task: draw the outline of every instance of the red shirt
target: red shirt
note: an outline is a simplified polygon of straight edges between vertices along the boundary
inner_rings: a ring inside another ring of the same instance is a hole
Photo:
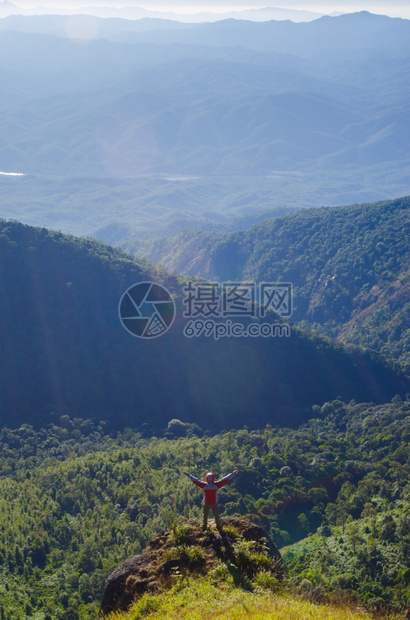
[[[232,472],[219,480],[215,482],[206,482],[202,481],[195,477],[190,474],[186,474],[191,480],[191,481],[198,486],[203,489],[204,493],[204,504],[209,505],[213,505],[217,503],[217,490],[227,483],[235,476],[235,472]]]

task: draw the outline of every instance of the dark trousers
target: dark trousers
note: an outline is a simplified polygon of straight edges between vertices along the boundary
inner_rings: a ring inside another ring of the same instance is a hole
[[[220,526],[219,514],[218,509],[218,505],[216,504],[204,504],[203,526],[204,531],[207,527],[208,516],[211,509],[212,509],[214,515],[217,528],[221,527]]]

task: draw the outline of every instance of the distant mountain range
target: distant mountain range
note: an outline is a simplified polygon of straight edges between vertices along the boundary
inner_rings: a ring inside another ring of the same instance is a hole
[[[309,23],[230,21],[189,25],[167,20],[123,20],[56,16],[10,17],[0,21],[0,171],[25,173],[28,177],[13,179],[0,178],[1,216],[84,235],[119,228],[127,235],[152,236],[153,232],[172,234],[197,223],[206,228],[227,224],[226,220],[279,209],[368,202],[409,194],[410,112],[410,21],[360,13],[336,17],[324,17]]]
[[[310,21],[321,16],[323,14],[306,10],[296,10],[272,7],[253,9],[234,10],[222,12],[208,12],[200,11],[187,13],[167,11],[149,10],[134,6],[125,6],[119,7],[103,5],[84,6],[80,8],[58,7],[45,7],[40,5],[24,8],[5,0],[1,0],[0,5],[0,18],[15,15],[22,15],[26,16],[55,14],[60,15],[73,15],[78,14],[89,15],[101,18],[118,18],[132,20],[147,18],[160,18],[177,20],[181,22],[218,21],[222,19],[232,18],[257,21],[278,20],[291,20],[295,22]]]
[[[0,426],[19,426],[26,423],[42,426],[63,414],[108,421],[112,429],[137,428],[144,424],[153,432],[162,431],[173,417],[209,430],[239,428],[251,422],[256,429],[266,424],[294,426],[312,416],[312,407],[337,398],[362,402],[385,402],[398,394],[404,396],[410,389],[410,381],[375,353],[344,347],[293,328],[289,337],[239,338],[186,337],[183,330],[189,320],[183,318],[182,283],[162,270],[136,261],[119,251],[91,240],[67,237],[59,233],[2,221],[0,225],[0,288],[8,293],[0,297],[0,340],[3,346],[0,361]],[[175,322],[166,334],[151,340],[134,337],[122,327],[118,313],[119,300],[131,285],[144,280],[162,284],[174,295],[177,307]]]

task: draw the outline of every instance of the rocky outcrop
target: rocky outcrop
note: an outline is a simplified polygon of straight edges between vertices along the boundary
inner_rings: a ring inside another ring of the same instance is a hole
[[[181,521],[169,531],[158,534],[151,542],[143,554],[127,560],[116,569],[108,578],[105,585],[100,611],[100,619],[114,611],[126,611],[144,592],[155,593],[173,585],[175,574],[206,574],[208,570],[220,560],[227,563],[234,577],[239,580],[251,575],[252,570],[257,570],[257,565],[252,566],[252,559],[250,554],[248,564],[243,558],[243,551],[240,561],[237,551],[239,542],[249,541],[248,547],[251,551],[264,557],[263,569],[272,572],[279,581],[283,579],[284,571],[279,551],[274,543],[262,528],[248,521],[235,518],[223,518],[221,531],[212,528],[203,532],[198,521],[190,520]]]

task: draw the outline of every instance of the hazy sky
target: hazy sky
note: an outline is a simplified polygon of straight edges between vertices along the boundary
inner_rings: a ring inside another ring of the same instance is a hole
[[[232,0],[105,0],[9,0],[14,4],[24,8],[39,6],[74,8],[84,6],[109,6],[119,8],[123,6],[138,7],[153,10],[162,10],[188,13],[205,11],[220,12],[228,10],[237,10],[253,8],[275,7],[308,10],[320,13],[345,12],[353,12],[363,10],[367,10],[371,12],[410,19],[410,0],[356,0]]]

